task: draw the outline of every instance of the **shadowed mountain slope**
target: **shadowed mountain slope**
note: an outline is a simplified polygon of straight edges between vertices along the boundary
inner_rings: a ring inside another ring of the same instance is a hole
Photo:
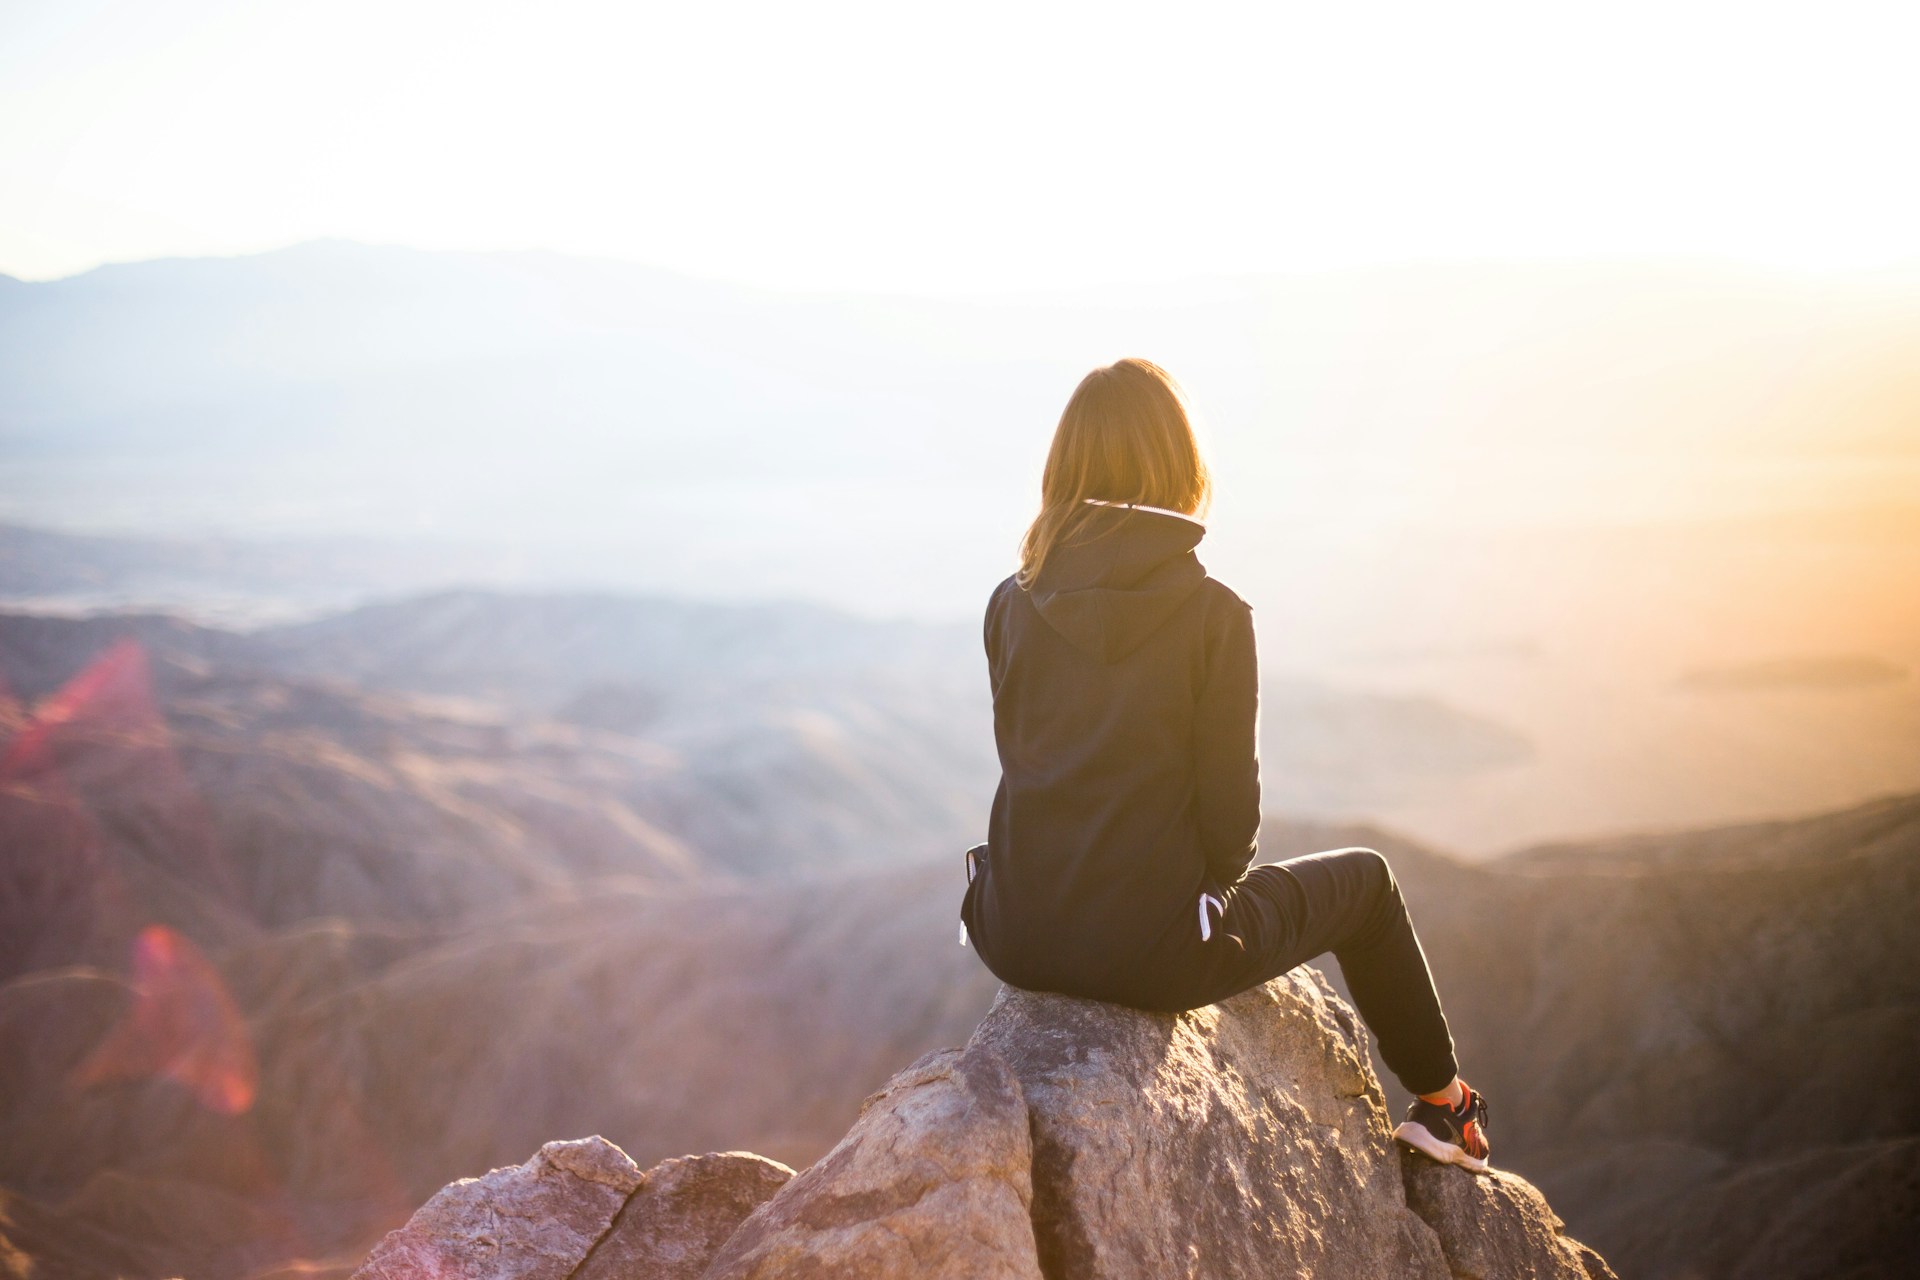
[[[461,590],[373,605],[305,623],[231,632],[150,614],[59,618],[0,614],[0,675],[26,703],[50,694],[121,639],[142,647],[158,699],[206,700],[209,683],[252,681],[258,703],[280,699],[275,715],[235,722],[230,736],[240,740],[255,720],[285,737],[310,708],[321,734],[333,731],[347,701],[386,709],[385,750],[403,755],[411,733],[394,709],[405,705],[442,724],[423,736],[446,738],[461,721],[470,744],[504,771],[523,767],[553,799],[546,813],[557,822],[568,778],[601,803],[608,794],[659,835],[693,851],[703,866],[754,877],[936,858],[973,841],[998,779],[984,658],[976,626],[874,621],[802,604],[745,605],[604,594],[510,594]],[[1370,693],[1275,678],[1263,688],[1262,756],[1272,777],[1270,806],[1340,812],[1523,761],[1530,746],[1510,729],[1428,698]]]
[[[742,1144],[799,1167],[822,1155],[853,1120],[861,1098],[918,1054],[965,1038],[995,986],[953,934],[962,877],[955,849],[923,831],[917,853],[890,848],[887,833],[943,809],[941,776],[910,800],[873,801],[870,779],[835,793],[767,756],[713,747],[737,788],[687,782],[693,747],[664,748],[641,733],[502,711],[496,704],[288,673],[264,640],[157,619],[0,619],[0,676],[7,683],[0,863],[0,1172],[12,1240],[107,1241],[88,1255],[127,1275],[253,1276],[297,1257],[344,1259],[450,1179],[514,1160],[555,1134],[605,1132],[645,1162]],[[1360,842],[1387,850],[1406,886],[1471,1076],[1495,1100],[1497,1159],[1540,1183],[1570,1223],[1632,1277],[1877,1274],[1911,1218],[1916,1117],[1903,1073],[1920,1031],[1912,909],[1920,860],[1920,797],[1791,822],[1534,850],[1475,868],[1378,832],[1269,823],[1266,856]],[[853,759],[883,761],[918,731],[886,721],[844,729],[864,738]],[[782,833],[786,878],[733,874],[767,856],[740,814]],[[845,848],[834,822],[865,833],[864,866],[809,861],[806,850]],[[689,833],[732,829],[746,845],[721,858]],[[815,796],[818,821],[779,796]],[[543,640],[514,660],[535,668]]]
[[[435,597],[304,627],[234,633],[150,615],[58,618],[0,614],[0,679],[17,697],[16,722],[122,643],[138,649],[155,711],[174,736],[279,751],[302,742],[335,763],[388,771],[449,801],[491,799],[497,834],[569,826],[570,875],[647,872],[620,849],[647,845],[660,858],[717,872],[786,876],[818,867],[931,857],[966,837],[996,778],[984,695],[958,687],[965,664],[933,657],[951,638],[943,629],[903,626],[898,644],[889,629],[823,610],[686,605],[617,597],[493,597]],[[219,808],[257,797],[262,811],[315,803],[311,789],[255,786],[242,777],[209,776],[205,799]],[[341,842],[408,843],[415,830],[373,812],[312,815]]]
[[[1920,1218],[1920,1102],[1904,1082],[1920,1035],[1920,937],[1910,918],[1920,894],[1920,797],[1900,797],[1808,819],[1524,852],[1487,866],[1466,866],[1366,829],[1280,828],[1264,847],[1295,850],[1359,841],[1387,850],[1406,889],[1469,1074],[1495,1100],[1499,1157],[1538,1181],[1570,1223],[1629,1277],[1893,1275],[1905,1223]]]

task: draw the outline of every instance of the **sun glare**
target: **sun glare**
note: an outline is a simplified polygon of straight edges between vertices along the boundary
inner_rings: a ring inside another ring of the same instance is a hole
[[[1731,5],[1610,6],[1603,14],[1526,5],[1281,7],[980,4],[962,9],[878,4],[669,6],[460,4],[423,0],[259,7],[226,0],[75,6],[41,0],[0,19],[0,271],[44,279],[118,259],[256,251],[319,236],[457,249],[550,248],[777,286],[938,292],[1020,289],[1438,257],[1713,254],[1797,268],[1847,268],[1913,260],[1920,190],[1908,151],[1917,84],[1904,65],[1918,27],[1910,6],[1822,6],[1818,12]]]

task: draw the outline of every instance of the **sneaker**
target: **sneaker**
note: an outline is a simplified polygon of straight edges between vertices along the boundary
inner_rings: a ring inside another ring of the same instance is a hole
[[[1437,1161],[1459,1165],[1475,1172],[1489,1172],[1489,1145],[1486,1137],[1489,1115],[1487,1100],[1470,1086],[1465,1086],[1467,1097],[1464,1106],[1460,1109],[1415,1098],[1408,1111],[1407,1119],[1395,1129],[1394,1137]]]

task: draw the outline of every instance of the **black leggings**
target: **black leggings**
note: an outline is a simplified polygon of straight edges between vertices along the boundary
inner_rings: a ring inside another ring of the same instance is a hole
[[[1204,949],[1211,951],[1201,1004],[1212,1003],[1266,981],[1329,951],[1336,957],[1357,1010],[1376,1036],[1382,1061],[1411,1093],[1438,1093],[1458,1074],[1453,1042],[1427,964],[1398,885],[1385,858],[1374,850],[1350,847],[1253,867],[1218,895],[1225,902]]]

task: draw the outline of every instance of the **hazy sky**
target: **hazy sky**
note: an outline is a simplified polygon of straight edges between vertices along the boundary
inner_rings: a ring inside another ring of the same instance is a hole
[[[1476,255],[1710,254],[1799,267],[1854,267],[1920,259],[1920,167],[1911,163],[1920,110],[1920,7],[1911,4],[1381,5],[862,4],[505,4],[419,0],[240,3],[233,0],[0,0],[0,271],[43,279],[115,259],[253,251],[325,235],[436,248],[549,247],[776,285],[958,291]]]

